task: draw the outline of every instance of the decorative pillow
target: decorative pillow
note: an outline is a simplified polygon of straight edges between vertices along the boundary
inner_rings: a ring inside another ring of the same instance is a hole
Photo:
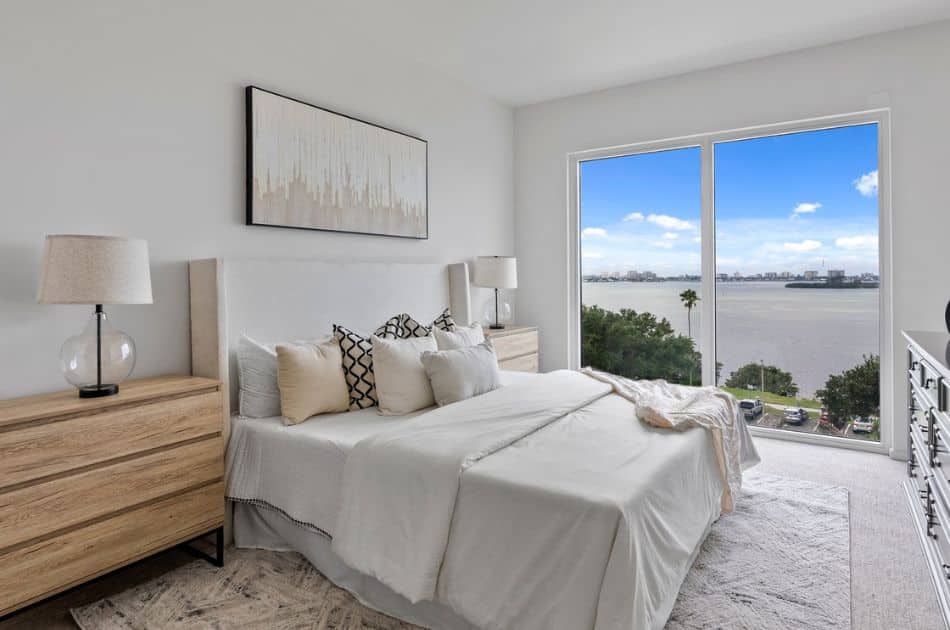
[[[474,346],[450,350],[422,353],[421,362],[430,383],[436,404],[442,406],[486,393],[500,387],[500,375],[496,355],[490,340]]]
[[[448,307],[428,326],[423,325],[407,314],[403,314],[402,329],[401,337],[405,338],[412,337],[423,337],[431,334],[433,330],[453,331],[457,327]]]
[[[298,424],[317,414],[347,411],[349,406],[349,393],[341,366],[342,360],[340,346],[335,339],[318,344],[277,344],[276,349],[278,372],[277,377],[280,394],[281,413],[286,424]]]
[[[420,359],[423,353],[437,350],[435,339],[431,336],[396,339],[387,339],[374,336],[372,342],[375,383],[380,413],[387,415],[401,415],[432,406],[434,402],[433,393],[427,376]]]
[[[482,327],[478,322],[466,327],[458,327],[453,331],[448,331],[435,328],[433,334],[439,350],[450,350],[474,346],[485,341],[484,333]]]
[[[372,341],[342,326],[334,325],[333,330],[341,350],[343,371],[349,394],[349,410],[357,410],[371,407],[377,404],[373,366]]]
[[[237,346],[239,397],[239,415],[250,418],[267,418],[281,415],[281,398],[278,383],[278,362],[275,344],[263,344],[243,334]],[[294,344],[321,343],[329,340],[329,338],[315,340],[284,342]]]
[[[240,338],[237,347],[237,354],[239,385],[239,412],[241,416],[253,418],[266,418],[280,415],[280,394],[277,383],[277,355],[273,346],[268,347],[245,335]]]
[[[404,327],[403,323],[405,319],[409,317],[406,313],[394,315],[375,331],[375,335],[382,338],[398,338],[408,336],[403,334]]]

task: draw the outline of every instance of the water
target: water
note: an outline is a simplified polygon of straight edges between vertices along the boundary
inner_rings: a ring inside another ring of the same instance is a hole
[[[827,377],[859,364],[864,354],[879,354],[879,289],[785,289],[783,282],[743,282],[739,283],[717,283],[717,359],[723,363],[721,383],[728,377],[729,373],[745,363],[762,361],[790,372],[799,386],[801,395],[810,396],[825,383]],[[700,294],[700,282],[669,282],[657,283],[616,282],[612,283],[585,282],[582,286],[582,303],[616,311],[624,308],[650,312],[668,319],[678,333],[687,335],[687,312],[678,295],[688,287]],[[701,302],[692,315],[692,334],[697,346],[702,334],[700,310],[709,306]]]

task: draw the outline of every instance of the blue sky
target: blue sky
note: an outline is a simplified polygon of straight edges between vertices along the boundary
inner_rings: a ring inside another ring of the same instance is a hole
[[[877,202],[877,125],[871,124],[717,144],[715,150],[717,270],[722,273],[801,272],[807,269],[842,268],[849,273],[877,272],[878,207]],[[649,269],[663,275],[698,274],[700,270],[701,154],[698,147],[583,162],[581,166],[582,265],[584,273]]]

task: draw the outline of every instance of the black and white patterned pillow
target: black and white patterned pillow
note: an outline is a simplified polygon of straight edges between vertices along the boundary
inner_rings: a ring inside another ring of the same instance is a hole
[[[342,355],[342,366],[349,394],[349,407],[352,412],[378,405],[372,359],[372,340],[340,325],[333,325],[333,332],[340,346]],[[389,338],[397,338],[398,329],[394,323],[401,316],[395,316],[378,329],[375,334],[380,337]]]
[[[457,327],[448,307],[432,323],[430,326],[423,325],[407,314],[403,314],[404,318],[401,335],[403,338],[418,337],[422,337],[430,335],[434,327],[444,331],[454,331]]]
[[[404,337],[403,332],[403,321],[408,315],[403,313],[395,315],[390,318],[381,326],[376,330],[375,335],[382,338],[400,338]]]

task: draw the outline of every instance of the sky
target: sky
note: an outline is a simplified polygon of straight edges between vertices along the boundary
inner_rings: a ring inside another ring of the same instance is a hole
[[[849,275],[878,271],[877,129],[876,123],[715,144],[714,151],[717,272],[750,274],[787,271],[797,275],[806,270],[844,269]],[[650,270],[662,276],[700,273],[701,148],[689,148],[588,161],[581,163],[581,252],[583,274],[605,271]]]

